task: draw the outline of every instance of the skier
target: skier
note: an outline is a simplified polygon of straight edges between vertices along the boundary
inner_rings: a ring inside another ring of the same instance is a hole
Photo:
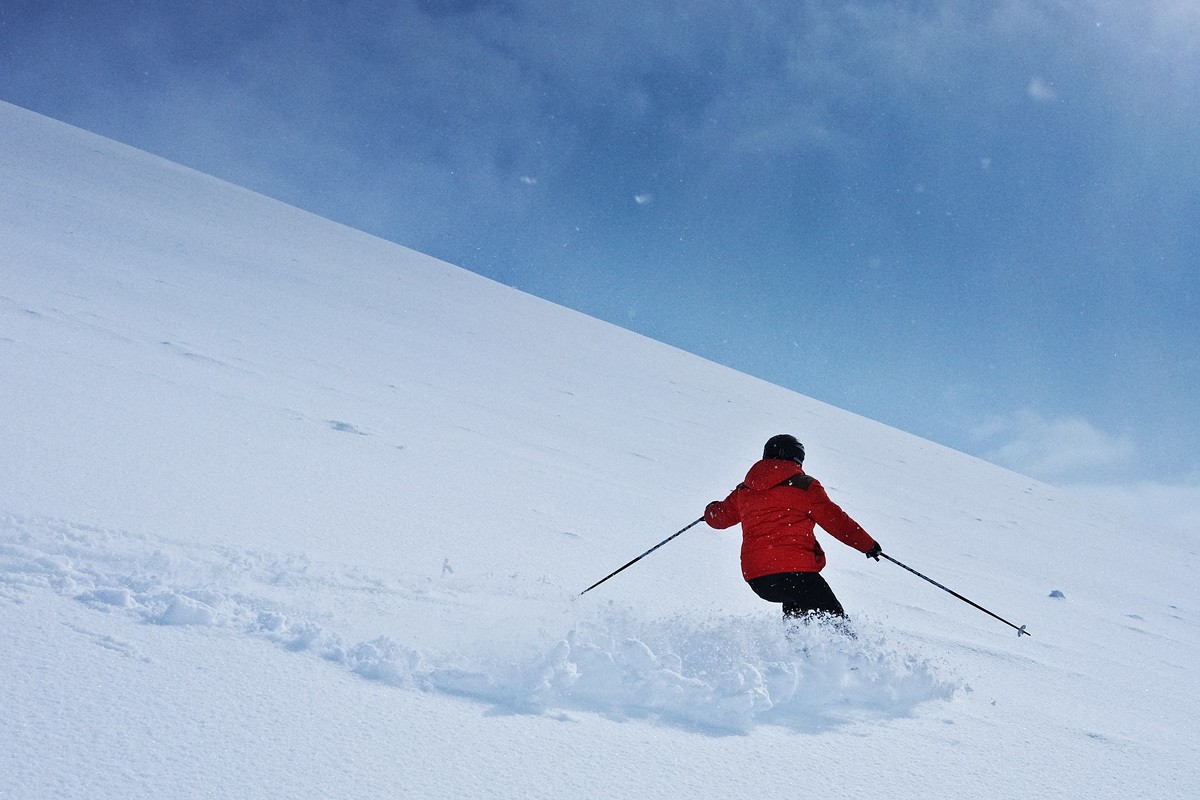
[[[803,472],[804,447],[793,435],[781,434],[766,441],[762,459],[752,466],[745,479],[725,500],[708,503],[704,517],[709,526],[722,530],[741,522],[743,534],[741,553],[742,572],[751,589],[765,601],[782,604],[785,620],[806,620],[825,615],[840,619],[846,617],[842,606],[820,573],[827,559],[813,532],[816,524],[841,541],[878,561],[882,551],[880,545],[829,497],[819,481]]]

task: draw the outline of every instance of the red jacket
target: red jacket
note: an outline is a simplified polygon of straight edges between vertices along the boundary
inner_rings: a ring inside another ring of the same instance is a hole
[[[748,581],[766,575],[788,572],[818,572],[826,565],[826,557],[814,534],[814,526],[818,525],[844,543],[864,553],[875,545],[873,538],[830,499],[820,483],[805,473],[795,462],[785,460],[763,459],[750,468],[745,480],[724,501],[714,501],[705,508],[705,519],[711,527],[722,529],[741,523],[743,532],[741,555],[743,577]]]

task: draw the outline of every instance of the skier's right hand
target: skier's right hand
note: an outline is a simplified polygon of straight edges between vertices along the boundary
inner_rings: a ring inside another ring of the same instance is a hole
[[[866,557],[879,561],[882,554],[882,549],[878,542],[875,542],[870,550],[865,553]]]

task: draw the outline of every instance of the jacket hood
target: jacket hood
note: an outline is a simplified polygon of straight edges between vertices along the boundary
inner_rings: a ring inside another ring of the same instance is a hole
[[[796,475],[803,474],[803,470],[799,465],[792,461],[777,459],[763,459],[753,465],[747,474],[744,483],[750,490],[761,491],[771,488]]]

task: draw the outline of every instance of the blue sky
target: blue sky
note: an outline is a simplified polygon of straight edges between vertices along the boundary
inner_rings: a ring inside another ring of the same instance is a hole
[[[1126,4],[1089,0],[980,2],[563,2],[559,0],[161,3],[148,0],[18,1],[0,9],[0,98],[165,156],[850,410],[1055,482],[1200,484],[1200,6],[1189,0]]]

